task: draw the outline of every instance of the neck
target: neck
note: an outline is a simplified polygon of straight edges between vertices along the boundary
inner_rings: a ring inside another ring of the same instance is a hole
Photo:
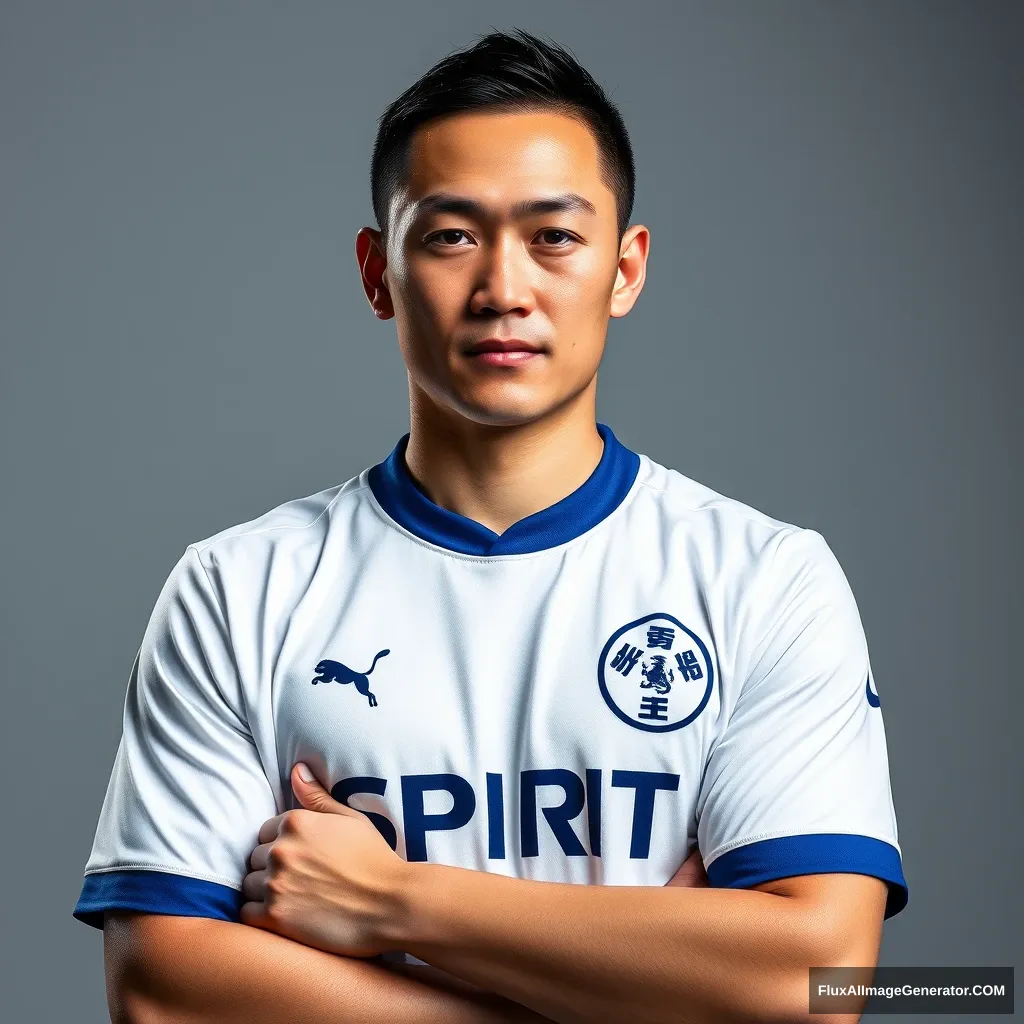
[[[596,381],[570,403],[537,420],[512,426],[481,424],[440,409],[424,397],[411,403],[410,435],[404,458],[410,472],[422,491],[437,505],[476,521],[499,535],[513,524],[560,501],[583,484],[601,461],[604,443],[596,427],[595,397]]]

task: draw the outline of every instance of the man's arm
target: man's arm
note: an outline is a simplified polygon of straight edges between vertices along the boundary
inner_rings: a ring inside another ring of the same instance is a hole
[[[742,889],[573,885],[529,880],[427,863],[412,865],[406,892],[408,914],[394,925],[393,946],[565,1024],[622,1024],[700,1024],[723,1021],[825,1021],[825,1016],[808,1017],[808,971],[811,966],[874,966],[877,961],[887,889],[882,880],[860,874],[823,874],[792,877]]]
[[[108,911],[104,926],[104,955],[108,1002],[113,1024],[182,1024],[295,1024],[394,1024],[484,1024],[545,1022],[549,1019],[509,1000],[424,968],[418,979],[378,963],[326,953],[275,934],[243,924],[206,918]]]

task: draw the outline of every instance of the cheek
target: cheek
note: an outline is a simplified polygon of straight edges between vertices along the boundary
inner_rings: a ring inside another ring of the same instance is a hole
[[[457,327],[463,316],[466,303],[465,291],[451,275],[435,274],[421,274],[407,278],[402,284],[403,305],[403,320],[407,331],[433,338],[447,338]]]
[[[545,300],[546,311],[554,329],[555,336],[562,342],[564,349],[574,363],[591,360],[599,360],[608,326],[610,293],[610,288],[605,288],[603,282],[597,282],[592,278],[586,279],[575,277],[570,281],[559,281],[549,290]]]
[[[603,325],[607,320],[610,301],[618,270],[617,265],[602,252],[595,251],[579,255],[566,263],[564,271],[552,273],[544,284],[552,313],[558,317],[560,323],[573,318],[584,318],[589,324],[597,320]]]
[[[452,323],[459,316],[454,289],[444,287],[422,275],[408,275],[395,280],[394,302],[397,330],[403,351],[417,364],[422,366],[431,365],[443,356],[444,344],[440,339],[446,338],[450,332]]]

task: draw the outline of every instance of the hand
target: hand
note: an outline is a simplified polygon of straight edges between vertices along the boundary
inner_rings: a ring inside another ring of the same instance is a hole
[[[671,879],[664,885],[668,886],[699,887],[708,887],[710,884],[705,871],[699,848],[695,846],[693,851]]]
[[[243,893],[249,900],[241,907],[241,923],[261,927],[322,951],[353,957],[369,957],[396,948],[409,865],[392,850],[368,816],[333,799],[317,780],[304,781],[295,765],[292,772],[292,786],[302,806],[266,820],[258,832],[259,843],[250,856],[251,872],[244,877]]]

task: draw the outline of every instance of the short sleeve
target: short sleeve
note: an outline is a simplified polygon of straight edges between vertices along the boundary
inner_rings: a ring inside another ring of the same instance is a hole
[[[769,571],[752,589],[747,621],[761,638],[749,658],[731,715],[707,763],[698,798],[698,841],[712,886],[749,887],[778,878],[817,873],[858,873],[882,878],[889,886],[885,917],[900,912],[908,901],[890,786],[885,734],[860,615],[846,575],[822,535],[812,530],[796,528],[782,535],[770,559]]]
[[[241,889],[261,823],[280,811],[251,733],[225,618],[197,549],[190,545],[172,570],[159,594],[130,673],[123,713],[123,728],[73,917],[102,929],[104,910],[121,909],[238,921],[243,900]]]

